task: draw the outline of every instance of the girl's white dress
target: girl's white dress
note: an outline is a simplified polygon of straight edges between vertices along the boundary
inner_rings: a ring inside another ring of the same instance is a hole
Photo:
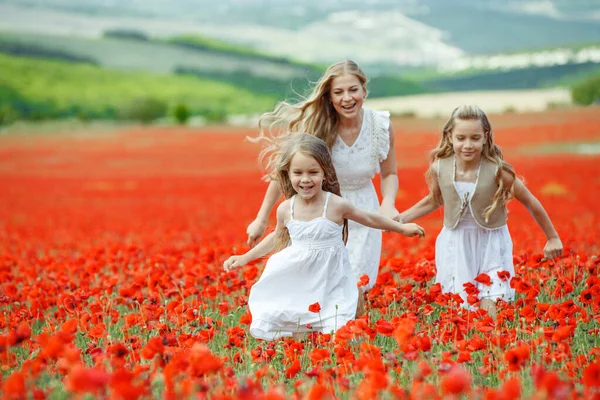
[[[440,283],[444,293],[451,292],[460,294],[464,301],[463,306],[467,306],[467,294],[462,285],[470,281],[478,287],[480,299],[487,298],[493,300],[500,298],[506,301],[514,299],[514,289],[510,288],[510,280],[514,275],[514,270],[512,254],[512,242],[507,225],[494,229],[483,228],[477,223],[468,204],[458,224],[454,229],[444,226],[437,239],[435,257],[437,270],[436,283]],[[469,201],[477,183],[455,181],[454,185],[460,198],[464,199],[466,194]],[[481,273],[485,273],[490,276],[492,284],[489,286],[473,281]],[[503,282],[498,276],[498,271],[508,271],[511,277]]]
[[[387,158],[390,147],[390,139],[389,135],[390,113],[363,108],[363,121],[361,130],[355,142],[350,147],[338,136],[332,148],[332,159],[340,185],[342,196],[351,202],[355,207],[372,211],[379,211],[379,201],[372,180],[376,174],[380,172],[380,163]],[[351,265],[358,279],[365,274],[369,276],[369,284],[361,288],[366,291],[375,285],[378,273],[382,246],[382,232],[359,224],[353,221],[349,221],[349,232],[347,244]]]
[[[294,220],[293,211],[295,196],[290,201],[291,220],[286,224],[291,240],[291,245],[270,257],[260,278],[251,288],[248,303],[252,318],[250,333],[257,338],[270,340],[300,332],[320,331],[324,333],[329,333],[337,330],[355,317],[358,297],[357,280],[351,269],[347,251],[342,238],[342,227],[327,218],[327,209],[330,193],[327,193],[326,200],[322,216],[310,221]],[[317,302],[321,305],[320,313],[309,312],[309,306]]]

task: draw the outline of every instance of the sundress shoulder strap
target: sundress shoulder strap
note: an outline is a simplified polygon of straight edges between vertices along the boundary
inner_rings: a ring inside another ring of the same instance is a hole
[[[292,221],[294,218],[294,213],[293,209],[296,195],[295,195],[291,197],[290,202],[290,215]]]
[[[326,200],[324,206],[323,214],[323,218],[326,218],[328,203],[331,194],[332,193],[328,192],[326,194]]]

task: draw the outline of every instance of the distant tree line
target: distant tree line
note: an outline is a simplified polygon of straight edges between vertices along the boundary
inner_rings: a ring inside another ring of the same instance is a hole
[[[586,105],[595,104],[600,105],[600,72],[583,80],[579,83],[573,86],[572,91],[572,96],[573,102],[577,104]]]
[[[452,91],[496,90],[519,89],[527,89],[543,87],[552,85],[560,79],[566,76],[575,76],[581,74],[590,73],[600,68],[600,64],[589,62],[586,63],[557,65],[545,67],[533,67],[516,70],[480,73],[467,76],[450,77],[446,78],[429,80],[422,82],[425,87],[433,92]]]
[[[54,49],[28,44],[18,43],[0,42],[0,52],[17,56],[23,56],[28,57],[50,59],[66,61],[73,63],[84,63],[96,65],[100,65],[94,58],[79,55],[58,49]]]
[[[114,38],[131,40],[142,41],[150,41],[150,38],[144,33],[140,31],[131,29],[123,28],[119,28],[115,29],[111,29],[103,31],[103,37],[108,38]]]

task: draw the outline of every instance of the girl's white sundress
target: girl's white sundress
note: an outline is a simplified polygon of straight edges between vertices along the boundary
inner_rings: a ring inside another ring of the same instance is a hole
[[[250,333],[257,338],[268,340],[301,332],[320,331],[326,334],[337,330],[355,317],[358,297],[357,280],[351,269],[347,251],[344,245],[341,226],[327,218],[327,209],[330,193],[327,194],[322,216],[309,221],[294,220],[293,208],[296,195],[292,197],[290,203],[291,218],[286,226],[290,235],[291,245],[270,257],[260,278],[251,288],[248,303],[252,318]],[[309,306],[317,302],[322,306],[320,313],[309,312]]]
[[[363,112],[363,121],[361,129],[355,143],[348,147],[338,135],[332,149],[332,159],[340,185],[342,196],[351,202],[355,207],[372,211],[379,211],[379,201],[372,180],[376,174],[380,172],[380,163],[386,159],[390,148],[390,139],[389,135],[390,117],[389,112],[374,111],[365,108]],[[369,284],[361,289],[368,290],[375,285],[378,273],[382,246],[382,232],[359,224],[353,221],[349,221],[349,232],[347,244],[351,266],[358,278],[365,274],[369,276]]]
[[[440,283],[444,293],[451,292],[460,294],[464,301],[463,306],[467,307],[467,294],[463,285],[468,282],[475,284],[479,291],[479,299],[487,298],[493,300],[502,299],[508,302],[514,298],[514,289],[510,288],[510,280],[514,275],[512,252],[513,245],[507,225],[494,229],[488,229],[480,226],[474,218],[468,202],[457,226],[452,229],[444,226],[437,239],[435,257],[437,270],[436,283]],[[455,181],[454,185],[461,199],[470,199],[476,187],[476,183]],[[473,281],[480,273],[486,273],[491,279],[491,286]],[[506,271],[510,273],[510,277],[504,281],[497,276],[499,271]]]

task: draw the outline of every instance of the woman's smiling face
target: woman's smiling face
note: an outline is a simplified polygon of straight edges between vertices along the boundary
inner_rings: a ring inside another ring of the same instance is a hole
[[[362,107],[366,92],[361,82],[358,77],[352,74],[344,74],[333,79],[331,83],[330,100],[334,108],[341,118],[348,119],[354,119],[358,117]]]

